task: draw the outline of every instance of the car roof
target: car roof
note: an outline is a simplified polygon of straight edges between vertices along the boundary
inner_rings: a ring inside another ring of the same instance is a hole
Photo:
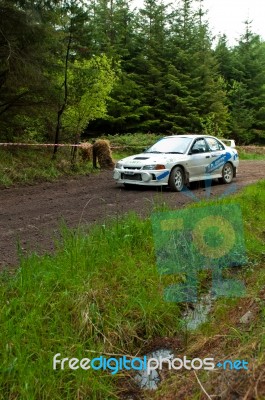
[[[165,136],[165,138],[175,138],[179,137],[186,138],[200,138],[209,137],[213,137],[215,136],[207,135],[191,134],[184,134],[182,135],[177,135]]]

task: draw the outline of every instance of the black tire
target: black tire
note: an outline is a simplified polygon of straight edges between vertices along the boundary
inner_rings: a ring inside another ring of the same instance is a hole
[[[126,188],[124,189],[132,189],[133,185],[132,185],[129,183],[125,183],[122,185]]]
[[[219,179],[221,183],[228,184],[230,184],[232,182],[234,174],[234,172],[232,164],[229,162],[228,162],[223,166],[222,173],[222,178]]]
[[[182,168],[178,166],[175,166],[171,171],[171,172],[168,183],[172,191],[177,192],[181,192],[184,186],[184,173]]]
[[[123,184],[125,188],[126,189],[130,190],[131,189],[135,189],[135,186],[137,185],[127,183],[123,183]]]

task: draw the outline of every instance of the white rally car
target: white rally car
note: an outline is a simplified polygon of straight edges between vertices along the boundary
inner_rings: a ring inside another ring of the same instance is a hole
[[[218,178],[224,183],[230,183],[236,174],[239,163],[238,154],[233,140],[225,142],[230,142],[230,146],[225,145],[223,141],[212,136],[204,135],[179,135],[177,136],[168,136],[161,139],[141,154],[127,157],[116,163],[114,171],[114,178],[117,183],[121,183],[127,186],[133,185],[164,186],[169,185],[172,191],[180,192],[189,182]]]

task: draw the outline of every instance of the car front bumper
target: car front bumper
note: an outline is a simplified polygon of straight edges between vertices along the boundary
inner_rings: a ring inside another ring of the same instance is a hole
[[[170,172],[168,169],[158,170],[151,170],[133,169],[129,169],[115,168],[114,171],[113,177],[117,183],[123,183],[139,185],[156,186],[167,185]]]

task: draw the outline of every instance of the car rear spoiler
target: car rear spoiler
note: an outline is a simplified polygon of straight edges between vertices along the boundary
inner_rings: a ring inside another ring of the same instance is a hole
[[[235,148],[235,140],[225,139],[221,139],[224,144],[230,147]]]

